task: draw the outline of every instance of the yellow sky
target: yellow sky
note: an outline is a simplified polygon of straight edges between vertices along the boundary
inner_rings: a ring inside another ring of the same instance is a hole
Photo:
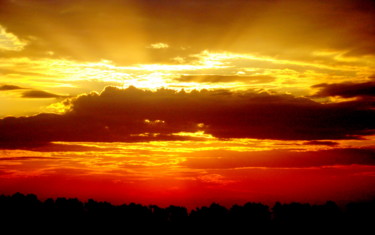
[[[40,1],[9,1],[3,0],[0,21],[0,85],[11,85],[23,88],[47,92],[63,96],[75,96],[82,93],[103,90],[105,86],[127,87],[131,85],[141,88],[154,90],[161,87],[176,89],[223,89],[238,90],[253,89],[304,96],[315,93],[311,86],[322,83],[364,82],[373,80],[375,63],[374,48],[370,42],[374,35],[371,29],[373,19],[371,2],[361,1],[362,5],[353,1],[270,1],[266,3],[259,1],[239,1],[217,4],[208,1],[197,5],[181,1],[174,2],[160,1],[153,3],[146,1],[115,1],[106,3],[99,1],[89,5],[87,1],[62,1],[58,4]],[[54,112],[56,104],[64,98],[48,97],[31,98],[22,96],[24,89],[1,90],[1,117],[12,115],[18,116],[35,114],[46,111]]]

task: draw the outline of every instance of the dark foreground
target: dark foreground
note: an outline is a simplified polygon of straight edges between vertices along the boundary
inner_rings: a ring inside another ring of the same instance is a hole
[[[0,223],[2,230],[0,234],[4,234],[4,229],[11,229],[11,234],[20,231],[33,231],[51,234],[81,232],[85,234],[92,232],[106,234],[133,234],[141,232],[161,232],[177,234],[192,233],[200,234],[204,232],[210,234],[217,232],[229,234],[261,234],[285,231],[303,234],[314,232],[352,232],[356,234],[374,234],[375,218],[375,201],[351,203],[347,204],[345,208],[339,208],[335,203],[330,201],[322,205],[315,205],[296,203],[285,204],[277,203],[271,208],[259,203],[249,203],[240,206],[234,205],[229,209],[214,203],[208,207],[197,208],[189,212],[185,207],[170,206],[166,208],[160,208],[156,206],[146,206],[134,203],[115,206],[106,202],[97,202],[93,200],[82,202],[77,199],[59,198],[55,200],[51,199],[40,201],[34,194],[25,195],[18,193],[11,196],[0,196]]]

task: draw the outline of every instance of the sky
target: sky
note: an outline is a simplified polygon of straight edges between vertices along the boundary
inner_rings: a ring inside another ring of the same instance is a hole
[[[297,0],[188,0],[32,0],[0,0],[0,194],[34,193],[43,198],[65,196],[109,201],[116,204],[133,202],[166,206],[172,204],[193,207],[217,202],[225,205],[240,204],[250,201],[267,203],[294,201],[316,203],[332,200],[340,202],[372,199],[375,195],[375,71],[375,2],[370,0]]]

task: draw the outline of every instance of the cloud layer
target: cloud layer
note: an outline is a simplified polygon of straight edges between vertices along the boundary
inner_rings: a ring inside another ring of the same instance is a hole
[[[25,98],[60,98],[65,96],[63,96],[51,93],[45,91],[35,90],[29,90],[31,91],[27,91],[23,92],[22,97]]]
[[[192,168],[205,169],[230,169],[252,167],[296,168],[313,167],[353,165],[375,165],[375,149],[332,149],[330,150],[311,151],[301,152],[297,152],[281,150],[247,152],[216,151],[195,153],[193,158],[188,158],[182,165]]]
[[[269,83],[275,80],[277,78],[267,75],[259,75],[249,76],[227,75],[183,75],[176,79],[176,80],[180,82],[190,82],[211,83],[215,83],[222,82],[220,83],[235,82],[240,82],[252,84],[253,83],[259,84],[260,83]]]
[[[375,97],[375,82],[358,83],[354,83],[349,82],[345,83],[333,84],[319,84],[312,87],[316,88],[320,88],[320,92],[319,90],[315,95],[317,97],[335,96],[339,96],[344,98],[361,97]]]
[[[161,89],[154,92],[141,90],[134,87],[123,89],[108,86],[101,94],[93,93],[66,100],[63,104],[71,107],[69,111],[62,115],[44,113],[35,116],[18,118],[10,117],[0,120],[0,138],[1,142],[50,141],[126,141],[184,139],[183,135],[177,135],[173,133],[202,131],[219,138],[250,138],[294,140],[342,139],[357,138],[374,133],[375,125],[375,113],[371,106],[361,105],[361,101],[332,104],[320,104],[306,98],[297,98],[290,95],[281,95],[251,92],[230,92],[226,90],[194,91],[187,93],[183,91],[177,92],[173,90]]]
[[[0,91],[16,90],[21,89],[25,89],[23,88],[18,86],[12,85],[1,85],[0,87]]]

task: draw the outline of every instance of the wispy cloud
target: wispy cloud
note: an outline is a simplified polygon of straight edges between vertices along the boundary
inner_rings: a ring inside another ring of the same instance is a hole
[[[24,48],[27,44],[28,43],[24,41],[19,39],[17,36],[12,33],[8,32],[7,31],[1,24],[0,27],[0,50],[13,51],[20,51],[24,49]]]
[[[150,48],[157,49],[162,49],[169,48],[169,45],[166,43],[160,42],[158,43],[154,43],[149,46]]]
[[[60,98],[65,97],[67,96],[63,96],[59,95],[44,91],[36,90],[29,90],[31,91],[27,91],[23,92],[22,97],[25,98]]]

